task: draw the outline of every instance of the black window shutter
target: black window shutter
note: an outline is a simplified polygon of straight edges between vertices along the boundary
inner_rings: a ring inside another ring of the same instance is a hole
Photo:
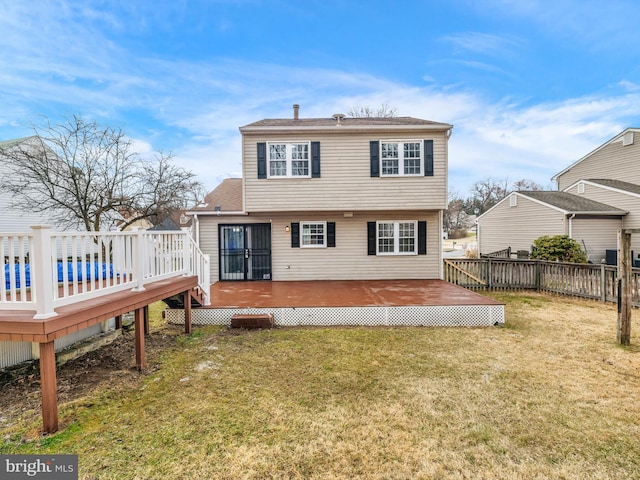
[[[426,255],[427,251],[427,221],[418,221],[418,255]]]
[[[320,142],[311,142],[311,174],[312,178],[320,178]]]
[[[291,247],[294,248],[299,248],[300,246],[300,224],[298,223],[291,223]]]
[[[424,176],[434,176],[434,167],[433,144],[433,140],[424,140]]]
[[[257,175],[258,179],[267,179],[267,172],[266,149],[266,143],[262,142],[263,143],[257,143]]]
[[[379,147],[379,141],[370,141],[370,177],[379,177],[380,175]]]
[[[336,245],[336,240],[335,236],[336,230],[336,223],[334,222],[327,222],[327,247],[335,247]]]
[[[368,251],[368,255],[377,255],[376,236],[376,222],[367,222],[367,231]]]

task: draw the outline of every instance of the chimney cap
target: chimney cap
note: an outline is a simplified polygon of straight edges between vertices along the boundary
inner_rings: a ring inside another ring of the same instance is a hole
[[[337,125],[341,125],[341,121],[345,118],[345,115],[340,113],[337,113],[332,115],[332,117],[337,121]]]

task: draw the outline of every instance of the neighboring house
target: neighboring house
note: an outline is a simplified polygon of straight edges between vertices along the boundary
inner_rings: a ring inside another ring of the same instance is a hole
[[[607,257],[606,250],[617,250],[617,232],[622,228],[640,228],[640,129],[628,128],[551,178],[558,183],[558,192],[514,192],[510,196],[478,218],[479,236],[479,252],[484,255],[509,247],[513,250],[530,250],[531,242],[542,235],[568,234],[583,245],[591,262],[599,263]],[[640,253],[640,236],[634,235],[632,239],[632,250]]]
[[[447,207],[447,171],[448,143],[452,125],[408,117],[376,118],[347,118],[338,114],[330,118],[298,118],[298,109],[295,105],[292,119],[266,119],[241,127],[243,179],[227,179],[205,198],[204,202],[186,213],[194,216],[194,225],[201,249],[211,255],[211,280],[270,280],[441,279],[442,212]]]
[[[36,225],[50,225],[59,230],[63,228],[52,220],[50,213],[40,213],[18,208],[14,205],[15,199],[12,194],[3,189],[0,189],[0,233],[7,232],[16,233],[20,233],[29,231],[31,226]],[[26,137],[18,139],[0,142],[0,150],[8,149],[26,144],[32,141],[36,137]],[[16,174],[4,160],[0,153],[0,178],[7,176]]]
[[[615,248],[617,231],[621,227],[626,211],[583,197],[565,192],[549,191],[519,191],[512,193],[478,218],[478,241],[480,254],[487,254],[510,247],[513,253],[520,251],[530,251],[534,240],[543,235],[567,235],[579,242],[587,254],[589,262],[600,263],[605,257],[607,249]]]
[[[640,151],[640,129],[628,128],[554,176],[552,180],[557,182],[558,190],[563,191],[580,180],[592,178],[619,180],[640,185],[640,171],[639,167]]]

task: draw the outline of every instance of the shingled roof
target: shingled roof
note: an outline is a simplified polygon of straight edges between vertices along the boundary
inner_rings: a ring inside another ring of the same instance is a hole
[[[243,212],[243,183],[242,178],[227,178],[204,198],[203,202],[190,210],[190,212],[198,213],[203,212],[219,212],[223,213],[234,212]]]
[[[613,188],[619,190],[637,194],[640,194],[640,185],[635,184],[618,180],[608,179],[588,179],[584,181],[586,181],[604,186]]]
[[[603,203],[591,200],[581,196],[559,191],[518,191],[517,193],[521,195],[555,207],[562,210],[566,213],[602,215],[625,215],[627,212]]]
[[[369,126],[433,126],[447,129],[452,127],[450,124],[442,123],[410,117],[365,117],[359,118],[341,117],[339,121],[335,118],[305,118],[297,119],[293,118],[285,119],[265,119],[240,127],[241,130],[253,127],[331,127],[339,125],[344,127],[355,126],[365,127]]]

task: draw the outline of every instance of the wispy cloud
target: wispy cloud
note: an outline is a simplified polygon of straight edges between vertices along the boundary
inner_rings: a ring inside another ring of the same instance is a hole
[[[441,40],[454,46],[454,53],[469,52],[491,56],[496,56],[513,55],[527,43],[522,39],[510,36],[502,36],[478,32],[465,32],[446,35]]]

